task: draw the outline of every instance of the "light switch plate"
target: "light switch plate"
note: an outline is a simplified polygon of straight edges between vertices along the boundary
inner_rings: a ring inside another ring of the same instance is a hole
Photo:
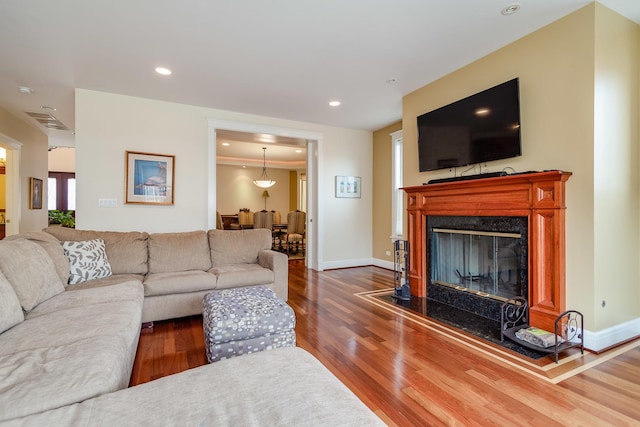
[[[101,198],[99,199],[98,200],[98,207],[101,208],[113,208],[117,207],[117,200],[115,199],[107,199]]]

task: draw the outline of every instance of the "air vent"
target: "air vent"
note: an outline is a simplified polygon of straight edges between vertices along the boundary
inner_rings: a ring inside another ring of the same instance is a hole
[[[68,130],[68,128],[61,122],[51,114],[43,113],[26,112],[26,114],[33,118],[45,127],[49,129]]]

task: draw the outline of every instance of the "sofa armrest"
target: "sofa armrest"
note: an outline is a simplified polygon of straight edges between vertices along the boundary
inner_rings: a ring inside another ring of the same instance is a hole
[[[274,281],[272,289],[283,301],[287,301],[288,297],[288,258],[286,254],[271,250],[261,250],[258,254],[258,264],[263,267],[272,270],[274,274]]]

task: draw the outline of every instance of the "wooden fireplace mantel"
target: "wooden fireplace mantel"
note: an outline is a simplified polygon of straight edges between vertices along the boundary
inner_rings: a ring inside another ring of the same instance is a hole
[[[408,229],[408,239],[411,246],[409,280],[412,295],[425,298],[427,288],[426,265],[427,253],[426,240],[426,216],[528,216],[529,239],[528,298],[530,309],[530,325],[553,331],[553,323],[556,317],[565,310],[565,182],[571,177],[571,172],[547,171],[471,180],[442,183],[402,188],[407,193]]]

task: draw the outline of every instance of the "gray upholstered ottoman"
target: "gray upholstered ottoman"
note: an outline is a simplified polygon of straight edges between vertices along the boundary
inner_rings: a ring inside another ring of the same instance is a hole
[[[203,322],[206,352],[209,363],[232,357],[280,347],[296,346],[295,328],[295,315],[292,309],[270,289],[265,286],[252,286],[252,287],[217,290],[205,295],[203,302]]]

